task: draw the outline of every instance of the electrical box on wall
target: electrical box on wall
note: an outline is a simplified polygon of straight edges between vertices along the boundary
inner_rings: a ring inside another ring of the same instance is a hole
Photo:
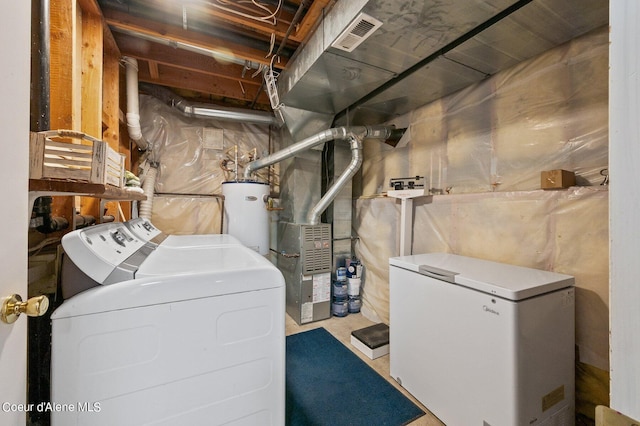
[[[205,149],[222,150],[224,149],[224,130],[215,128],[208,127],[204,127],[202,131],[202,136],[203,146]]]
[[[556,169],[556,170],[545,171],[541,172],[541,189],[556,189],[567,188],[575,185],[575,173],[567,170]]]

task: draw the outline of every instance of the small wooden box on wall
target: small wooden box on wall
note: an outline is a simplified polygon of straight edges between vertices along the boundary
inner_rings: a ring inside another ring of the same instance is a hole
[[[575,173],[570,171],[559,169],[555,169],[557,170],[541,171],[541,189],[558,189],[567,188],[575,185],[576,181],[575,177]]]

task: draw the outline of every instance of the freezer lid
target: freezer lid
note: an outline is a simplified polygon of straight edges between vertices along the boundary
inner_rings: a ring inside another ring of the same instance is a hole
[[[389,258],[390,266],[404,269],[483,292],[513,301],[521,300],[574,285],[574,277],[558,273],[490,261],[446,253],[428,253],[408,256]]]

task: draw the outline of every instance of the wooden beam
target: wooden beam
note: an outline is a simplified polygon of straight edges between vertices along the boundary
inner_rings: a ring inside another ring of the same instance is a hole
[[[148,64],[150,75],[150,77],[154,80],[158,80],[159,78],[158,62],[154,61],[148,60]]]
[[[79,53],[82,73],[81,78],[80,98],[81,120],[81,131],[88,135],[101,139],[102,135],[103,77],[103,34],[102,19],[100,15],[81,10],[81,32]],[[94,198],[82,197],[81,202],[81,213],[99,218],[103,215],[100,209],[100,201]]]
[[[77,3],[80,8],[85,14],[94,16],[99,17],[102,22],[102,27],[104,31],[103,37],[105,48],[113,49],[117,50],[117,46],[113,37],[104,18],[100,7],[96,0],[77,0]]]
[[[283,39],[293,17],[291,13],[281,10],[276,14],[277,20],[275,26],[270,22],[253,19],[242,15],[255,16],[259,14],[266,14],[266,11],[259,10],[248,2],[237,1],[233,2],[210,2],[207,6],[200,2],[195,2],[156,0],[147,0],[146,7],[153,9],[167,15],[186,17],[186,27],[206,24],[233,30],[240,27],[261,35],[265,39],[269,39],[273,33],[279,41]],[[135,14],[135,10],[129,10],[130,13]],[[297,41],[288,36],[291,41]]]
[[[102,16],[100,7],[99,6],[96,0],[76,0],[78,1],[78,5],[82,10],[84,13],[96,16]]]
[[[82,11],[79,7],[74,7],[75,17],[72,32],[73,36],[71,48],[73,52],[72,64],[72,110],[73,122],[72,129],[77,130],[82,130],[82,102],[83,68],[82,53],[83,49],[82,45],[83,29],[82,20],[83,16]]]
[[[258,63],[269,65],[270,60],[264,57],[267,52],[252,48],[246,46],[196,32],[185,30],[179,27],[135,17],[122,12],[111,9],[105,9],[104,12],[107,23],[114,28],[128,31],[176,43],[182,43],[200,48],[225,54],[236,58],[241,61],[247,60]],[[279,67],[283,67],[287,64],[284,57]]]
[[[76,0],[59,0],[50,3],[50,70],[49,74],[50,84],[50,129],[64,129],[79,130],[80,118],[76,111],[76,97],[78,75],[76,58],[77,46],[76,36],[78,31],[77,24],[78,13]],[[54,197],[52,205],[52,214],[56,216],[65,217],[71,222],[74,217],[74,199],[70,197]]]
[[[260,88],[257,86],[244,86],[245,92],[244,94],[237,80],[231,79],[225,79],[205,74],[159,65],[158,67],[159,75],[159,79],[153,79],[150,74],[148,67],[141,66],[139,72],[139,81],[146,82],[204,93],[218,97],[223,97],[247,101],[252,101]],[[261,91],[258,102],[264,104],[268,104],[269,100],[267,94]]]
[[[183,50],[178,49],[129,36],[116,32],[115,37],[117,42],[123,55],[150,62],[154,62],[165,65],[223,78],[230,78],[230,76],[234,76],[245,85],[260,85],[262,80],[261,74],[252,79],[251,75],[257,70],[253,69],[247,70],[244,77],[242,77],[244,66],[235,64],[222,64],[211,57]]]
[[[296,34],[296,40],[305,41],[310,33],[321,19],[335,3],[335,0],[314,0],[298,27]]]
[[[104,129],[102,138],[111,148],[125,156],[125,169],[131,170],[131,154],[128,143],[121,143],[120,138],[119,113],[120,81],[120,53],[118,49],[114,50],[110,45],[105,44],[103,60],[103,119]],[[119,218],[119,211],[117,202],[109,202],[105,204],[106,210],[106,214]],[[124,209],[127,213],[131,210],[128,203]],[[122,219],[120,220],[128,219],[128,216]]]
[[[44,180],[40,179],[29,179],[29,191],[48,192],[75,193],[79,195],[84,195],[112,200],[146,200],[147,198],[145,194],[131,192],[124,189],[118,188],[112,186],[100,184],[48,179]]]
[[[75,22],[76,16],[75,1],[53,1],[50,6],[50,31],[51,35],[50,54],[50,125],[52,129],[73,129],[73,79],[74,63],[73,59]]]
[[[123,153],[120,144],[119,125],[119,112],[120,80],[119,76],[120,70],[120,52],[112,50],[109,46],[105,46],[103,60],[103,76],[102,89],[103,93],[102,110],[103,129],[102,138],[110,147],[119,152]],[[128,151],[125,153],[128,159]]]
[[[214,19],[230,22],[249,29],[268,37],[274,34],[279,40],[283,39],[289,26],[290,22],[282,19],[278,20],[275,26],[269,23],[255,20],[245,17],[213,7],[205,7],[195,4],[188,7],[187,11],[192,10],[201,15],[208,16]],[[298,43],[302,41],[293,33],[289,35],[288,39]]]
[[[81,90],[81,100],[82,122],[81,131],[100,140],[102,136],[103,62],[103,32],[101,22],[101,16],[83,12],[82,17],[81,62],[82,73]]]

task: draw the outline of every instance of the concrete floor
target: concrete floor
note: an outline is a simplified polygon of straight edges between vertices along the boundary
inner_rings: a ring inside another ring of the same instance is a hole
[[[372,360],[351,345],[350,341],[351,331],[375,324],[360,314],[350,314],[345,317],[332,317],[326,320],[311,323],[300,326],[290,317],[286,315],[286,334],[288,335],[320,327],[323,327],[344,344],[383,377],[426,412],[424,416],[409,424],[409,426],[440,426],[444,425],[420,403],[401,387],[389,376],[389,355]]]

